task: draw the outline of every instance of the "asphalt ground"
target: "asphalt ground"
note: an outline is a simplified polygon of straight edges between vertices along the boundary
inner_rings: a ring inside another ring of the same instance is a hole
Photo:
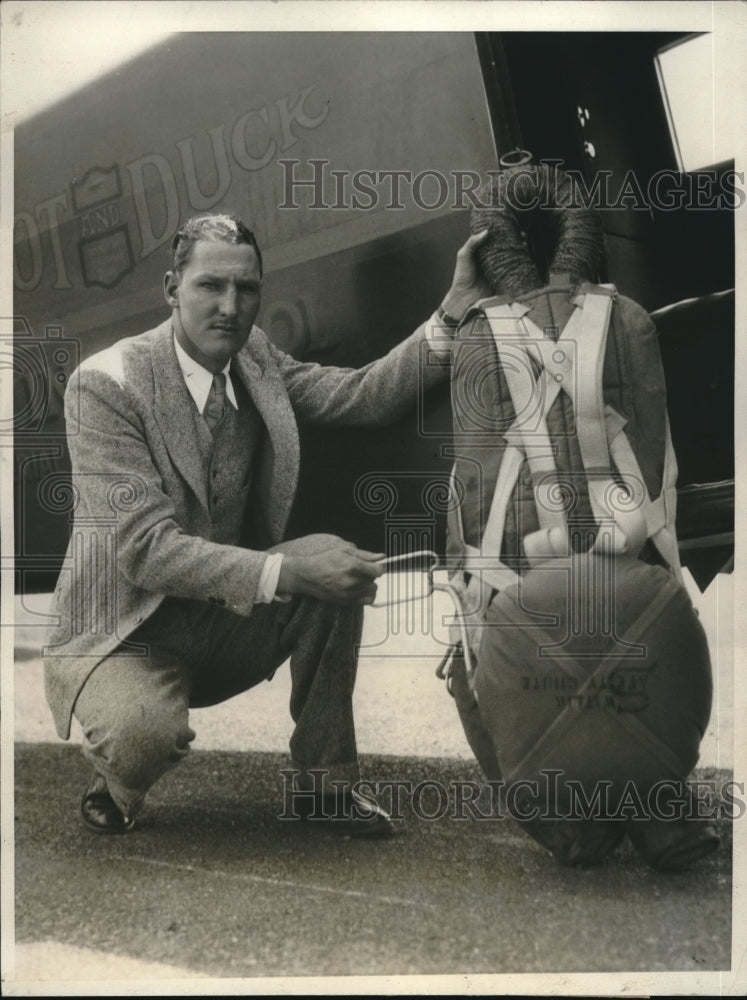
[[[394,837],[381,841],[354,839],[334,831],[328,822],[283,820],[284,796],[279,770],[288,767],[287,755],[209,751],[196,753],[157,784],[134,831],[123,837],[103,837],[86,831],[78,820],[77,805],[89,771],[75,747],[20,744],[16,756],[16,937],[22,943],[58,942],[115,957],[134,958],[209,977],[398,976],[546,972],[712,971],[729,969],[731,942],[731,841],[729,824],[721,822],[722,848],[687,874],[660,874],[646,867],[626,844],[602,867],[582,870],[561,868],[510,819],[457,819],[455,803],[437,820],[419,818],[405,798]],[[365,756],[362,761],[365,776],[378,782],[407,779],[416,783],[437,780],[450,789],[455,782],[481,781],[477,766],[465,761]],[[441,813],[439,801],[423,791],[419,813]],[[489,799],[478,800],[479,814],[490,815]]]
[[[289,671],[228,703],[193,713],[198,737],[188,759],[156,785],[133,833],[121,838],[90,834],[78,819],[78,804],[90,772],[76,745],[57,741],[44,701],[38,647],[45,596],[17,599],[15,686],[15,946],[3,957],[4,992],[19,995],[64,995],[303,992],[398,992],[494,992],[498,976],[511,976],[511,993],[538,992],[531,975],[555,973],[553,991],[587,992],[588,973],[609,973],[624,993],[719,993],[731,982],[732,835],[727,819],[720,821],[721,849],[687,873],[664,875],[644,866],[627,842],[599,869],[563,869],[512,820],[492,817],[487,788],[470,818],[455,800],[457,783],[482,781],[443,683],[433,676],[442,638],[431,620],[392,620],[386,608],[368,615],[355,699],[363,775],[373,781],[438,782],[450,791],[446,810],[424,789],[419,816],[405,796],[394,837],[385,841],[350,839],[323,823],[283,820],[283,768],[287,768]],[[716,656],[716,700],[697,776],[719,786],[731,774],[730,672]],[[449,609],[435,601],[435,620]]]

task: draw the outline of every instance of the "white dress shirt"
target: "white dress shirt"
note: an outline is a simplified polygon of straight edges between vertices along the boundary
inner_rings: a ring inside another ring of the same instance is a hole
[[[213,374],[195,361],[188,355],[174,337],[175,352],[187,387],[197,406],[199,413],[203,414],[213,381]],[[276,593],[283,557],[282,553],[267,554],[260,577],[255,603],[270,603],[274,600],[285,601],[290,598],[279,598]],[[229,373],[230,360],[223,370],[226,380],[226,396],[235,409],[239,410],[234,387]]]

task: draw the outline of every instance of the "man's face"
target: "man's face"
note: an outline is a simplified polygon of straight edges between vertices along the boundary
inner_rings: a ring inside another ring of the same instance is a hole
[[[200,240],[194,244],[189,261],[179,274],[171,271],[166,274],[164,283],[166,299],[174,311],[174,327],[178,342],[193,359],[212,372],[219,372],[241,348],[248,338],[259,309],[261,284],[259,262],[253,247],[246,244],[233,244],[210,240]]]

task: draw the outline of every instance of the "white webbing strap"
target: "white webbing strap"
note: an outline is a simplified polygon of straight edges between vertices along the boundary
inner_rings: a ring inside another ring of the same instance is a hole
[[[481,549],[468,544],[465,539],[461,510],[455,502],[452,525],[457,534],[457,540],[464,557],[459,572],[452,576],[450,582],[459,599],[460,612],[455,612],[455,617],[460,618],[475,655],[479,652],[482,629],[473,626],[482,626],[489,601],[492,595],[492,589],[503,589],[517,580],[517,574],[500,561],[500,547],[502,543],[502,523],[500,527],[501,536],[497,548],[490,551],[487,560],[484,555],[485,547]],[[514,481],[518,473],[518,467],[513,471],[515,460],[509,459],[505,473],[502,465],[499,475],[499,481],[503,475],[504,482],[514,474]],[[458,622],[450,628],[450,640],[454,644],[462,639],[462,630]],[[450,475],[450,488],[452,499],[457,497],[455,488],[456,466],[455,462]],[[488,523],[497,516],[493,514],[497,488],[491,506]],[[463,573],[469,573],[471,578],[468,585],[464,583]],[[514,486],[509,484],[505,494],[509,499]],[[519,455],[519,468],[524,456]]]
[[[518,580],[518,574],[502,562],[500,555],[508,506],[524,460],[523,451],[510,445],[504,452],[491,503],[490,510],[481,542],[481,549],[468,550],[464,569],[471,577],[467,587],[468,608],[477,610],[480,620],[484,616],[493,590],[501,590]],[[474,638],[473,647],[477,655],[482,633],[478,632]]]
[[[496,558],[497,568],[505,568],[499,561],[508,507],[511,496],[518,480],[520,470],[524,460],[523,451],[510,445],[504,452],[481,544],[482,552],[488,556]]]
[[[523,327],[532,337],[527,343],[528,348],[542,366],[540,377],[542,384],[541,388],[544,395],[544,411],[546,416],[562,388],[575,404],[575,382],[574,378],[576,346],[580,339],[582,331],[582,311],[577,307],[571,314],[556,341],[546,337],[528,315],[523,317]]]
[[[637,554],[647,537],[646,522],[641,509],[645,499],[645,490],[642,496],[640,476],[630,478],[622,488],[612,477],[606,409],[603,397],[603,370],[607,338],[613,301],[611,295],[586,292],[582,308],[582,337],[577,359],[576,409],[578,441],[587,482],[592,512],[599,525],[593,551]]]
[[[530,357],[530,346],[535,347],[523,322],[523,318],[528,309],[526,305],[514,303],[490,307],[485,310],[512,400],[516,418],[506,437],[509,442],[524,452],[532,476],[537,514],[541,529],[547,533],[559,528],[566,535],[565,511],[547,500],[556,484],[557,471],[552,444],[547,427],[545,381],[536,376]]]
[[[608,296],[595,296],[587,293],[584,297],[582,312],[581,343],[577,359],[577,379],[575,407],[578,441],[585,472],[589,482],[589,494],[593,515],[600,522],[610,517],[604,499],[604,490],[610,474],[610,463],[604,417],[604,404],[602,396],[602,373],[612,301]]]
[[[556,340],[547,337],[533,322],[529,316],[522,316],[522,327],[531,338],[526,341],[527,350],[538,362],[541,367],[536,389],[543,400],[543,417],[546,419],[562,387],[575,406],[575,354],[582,330],[582,312],[580,308],[575,308]],[[531,565],[553,556],[563,557],[569,554],[569,539],[564,515],[562,520],[549,529],[544,528],[526,535],[523,539],[525,554]],[[558,504],[564,505],[564,490],[555,491],[557,486],[557,475],[554,467],[552,474],[545,476],[535,490],[535,500],[538,511],[546,511],[558,508]],[[564,513],[566,508],[561,505],[560,510]]]

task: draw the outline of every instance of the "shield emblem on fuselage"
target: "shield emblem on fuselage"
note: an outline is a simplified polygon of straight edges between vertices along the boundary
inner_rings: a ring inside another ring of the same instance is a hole
[[[113,287],[128,273],[133,270],[135,264],[127,225],[122,225],[105,232],[81,239],[78,244],[79,248],[82,276],[86,286],[97,285],[107,288]]]

